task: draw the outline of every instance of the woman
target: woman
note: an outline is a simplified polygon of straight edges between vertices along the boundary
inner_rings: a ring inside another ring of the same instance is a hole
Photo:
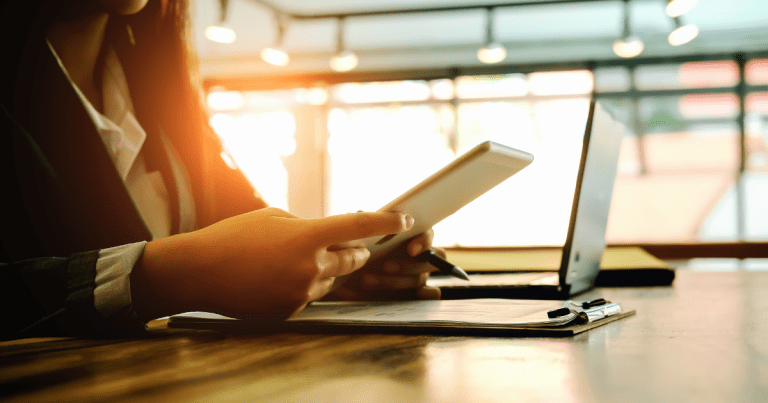
[[[4,51],[10,61],[3,70],[2,161],[1,187],[7,191],[2,210],[3,266],[0,270],[0,295],[8,316],[2,336],[8,338],[49,335],[118,336],[141,333],[147,320],[184,311],[205,310],[240,317],[283,319],[330,293],[337,278],[348,275],[330,297],[352,299],[378,297],[381,290],[416,290],[410,294],[420,298],[439,298],[439,291],[425,286],[429,266],[411,258],[432,245],[432,231],[415,238],[401,251],[359,273],[370,254],[355,241],[365,237],[398,233],[413,227],[413,218],[396,213],[358,213],[312,220],[297,218],[282,210],[266,208],[240,172],[223,163],[220,144],[210,130],[189,73],[191,65],[186,43],[187,9],[184,0],[52,0],[33,6],[27,3],[4,5],[2,15],[5,38],[15,38]]]

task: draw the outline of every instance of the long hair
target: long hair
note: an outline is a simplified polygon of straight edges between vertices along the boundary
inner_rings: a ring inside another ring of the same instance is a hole
[[[187,0],[150,1],[139,13],[127,16],[110,16],[105,41],[114,48],[125,72],[137,119],[148,133],[148,152],[162,152],[163,148],[154,142],[160,141],[158,131],[167,137],[186,162],[193,188],[204,189],[204,160],[207,153],[203,146],[221,147],[219,141],[209,126],[197,80],[197,62],[189,43],[190,28],[188,4]],[[165,162],[166,158],[155,158],[149,157],[148,161]],[[172,205],[176,205],[175,194],[171,196]],[[163,169],[159,165],[148,168]]]
[[[146,7],[135,15],[110,17],[105,40],[114,47],[124,69],[138,119],[147,130],[163,130],[182,154],[194,152],[193,148],[203,137],[213,135],[207,122],[207,115],[203,106],[197,74],[197,62],[188,40],[190,33],[187,0],[149,1]]]

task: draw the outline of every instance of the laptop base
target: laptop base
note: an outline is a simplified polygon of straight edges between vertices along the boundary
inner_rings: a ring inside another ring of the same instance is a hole
[[[523,299],[552,300],[561,300],[569,298],[569,287],[561,287],[558,282],[558,274],[553,272],[531,272],[497,273],[472,273],[470,282],[459,281],[447,276],[433,274],[426,284],[441,288],[442,299],[465,299],[488,298]]]

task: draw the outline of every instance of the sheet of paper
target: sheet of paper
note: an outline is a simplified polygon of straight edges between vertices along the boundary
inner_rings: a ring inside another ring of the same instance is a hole
[[[547,316],[547,311],[562,307],[562,303],[547,301],[528,301],[497,299],[475,299],[470,300],[405,301],[391,302],[328,302],[314,303],[290,319],[291,321],[308,320],[355,322],[434,324],[442,323],[447,325],[454,324],[493,325],[525,325],[554,324]]]
[[[443,326],[470,325],[479,327],[488,326],[542,327],[563,325],[575,319],[576,315],[572,314],[555,319],[548,319],[547,311],[563,307],[563,301],[512,300],[504,299],[473,299],[464,300],[412,301],[380,302],[315,302],[288,320],[292,322],[377,324],[384,325],[424,325]],[[207,313],[195,312],[175,316],[187,319],[210,320],[234,320],[224,316]]]

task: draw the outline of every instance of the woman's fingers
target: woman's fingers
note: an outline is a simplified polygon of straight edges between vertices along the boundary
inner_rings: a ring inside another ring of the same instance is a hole
[[[360,281],[361,288],[369,290],[393,290],[412,289],[421,287],[425,285],[429,274],[425,272],[417,275],[399,276],[395,276],[368,274],[363,275]]]
[[[352,213],[311,220],[313,224],[312,233],[321,244],[325,246],[376,236],[381,236],[403,232],[412,228],[415,220],[409,215],[398,213],[374,212],[366,212],[364,213]]]
[[[319,280],[313,284],[309,291],[307,303],[317,300],[322,298],[332,290],[334,282],[334,278],[324,278],[326,279]]]
[[[324,279],[337,277],[349,274],[362,267],[367,261],[370,256],[369,250],[365,248],[349,248],[345,249],[321,251],[319,266],[320,270],[319,278]]]
[[[441,291],[439,288],[427,286],[423,286],[416,291],[417,298],[424,300],[437,300],[441,299]]]
[[[407,253],[411,256],[416,256],[426,250],[431,248],[432,242],[434,238],[434,232],[431,228],[426,231],[410,240],[407,247]]]
[[[416,275],[427,272],[438,271],[435,267],[424,261],[420,261],[410,258],[398,258],[396,259],[390,259],[383,262],[381,269],[382,273],[389,275]]]
[[[328,246],[327,250],[337,250],[351,248],[364,248],[365,246],[364,242],[361,240],[353,240],[351,241],[343,242],[336,244]]]

